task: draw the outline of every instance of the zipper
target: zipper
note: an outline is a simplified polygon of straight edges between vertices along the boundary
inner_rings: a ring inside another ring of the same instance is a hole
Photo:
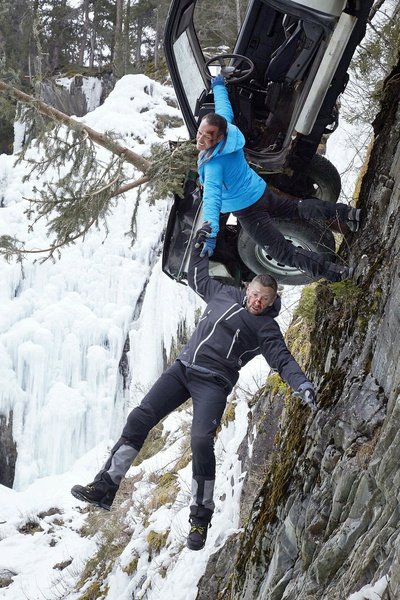
[[[253,349],[249,350],[248,350],[242,353],[239,357],[238,361],[238,365],[241,366],[243,361],[242,358],[246,353],[250,353],[254,352],[260,348],[259,346],[258,346]]]
[[[226,358],[227,359],[228,359],[232,351],[233,347],[239,336],[240,330],[241,329],[237,329],[233,337],[232,342],[227,355]]]
[[[201,346],[208,341],[208,340],[213,334],[218,324],[234,306],[238,305],[235,303],[228,308],[214,324],[214,325],[211,331],[207,337],[199,343],[193,355],[193,360],[191,361],[195,364],[196,356]]]

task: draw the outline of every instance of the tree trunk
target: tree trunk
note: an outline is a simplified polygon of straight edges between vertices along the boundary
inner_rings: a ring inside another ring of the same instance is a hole
[[[72,118],[58,110],[4,82],[0,80],[0,92],[6,92],[14,98],[26,104],[32,105],[42,114],[65,125],[70,129],[77,131],[84,131],[93,141],[102,146],[114,154],[118,155],[142,172],[146,174],[151,164],[148,160],[137,154],[131,150],[115,142],[109,138],[84,124]]]
[[[135,65],[137,69],[140,67],[141,63],[141,50],[143,31],[143,17],[142,15],[138,15],[137,20],[137,37],[136,42],[135,61]]]
[[[237,29],[238,33],[239,33],[241,26],[241,19],[240,4],[240,0],[236,0],[236,19]]]
[[[82,39],[80,44],[78,61],[80,66],[84,65],[85,51],[86,47],[89,28],[89,0],[84,0],[82,9],[83,17]]]
[[[160,27],[159,8],[157,7],[153,10],[155,10],[156,16],[155,39],[154,46],[154,67],[156,71],[158,68],[158,61],[159,47],[160,33],[159,29]]]
[[[124,73],[123,47],[123,30],[122,26],[123,22],[124,0],[116,0],[116,19],[114,33],[114,45],[113,58],[112,60],[114,73],[117,78],[123,77]]]
[[[130,0],[127,0],[126,4],[125,13],[125,18],[123,36],[123,56],[124,72],[125,74],[129,72],[129,68],[131,63],[130,58],[131,55],[130,50],[130,15],[131,11]]]

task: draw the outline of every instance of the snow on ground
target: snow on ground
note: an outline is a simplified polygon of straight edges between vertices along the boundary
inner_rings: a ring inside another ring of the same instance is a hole
[[[363,586],[359,591],[354,593],[349,596],[348,600],[381,600],[385,591],[386,591],[388,583],[388,577],[384,576],[378,580],[375,584]]]

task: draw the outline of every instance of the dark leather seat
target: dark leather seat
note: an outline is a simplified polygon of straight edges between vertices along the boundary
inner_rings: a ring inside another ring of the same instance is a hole
[[[284,83],[282,82],[292,83],[290,82],[301,80],[305,73],[309,64],[313,58],[318,47],[318,43],[322,35],[323,31],[322,27],[315,24],[299,20],[290,24],[285,30],[286,39],[281,45],[273,54],[265,74],[265,83],[271,82]]]

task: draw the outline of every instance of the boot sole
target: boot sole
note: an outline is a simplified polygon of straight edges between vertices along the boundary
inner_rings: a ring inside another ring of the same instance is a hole
[[[77,499],[90,504],[101,508],[105,510],[110,511],[111,510],[111,506],[105,504],[99,501],[92,500],[85,497],[84,495],[77,491],[73,490],[71,490],[71,494]]]
[[[205,543],[200,547],[195,546],[191,545],[190,546],[190,542],[187,542],[186,545],[189,550],[196,551],[201,550],[205,547]]]

